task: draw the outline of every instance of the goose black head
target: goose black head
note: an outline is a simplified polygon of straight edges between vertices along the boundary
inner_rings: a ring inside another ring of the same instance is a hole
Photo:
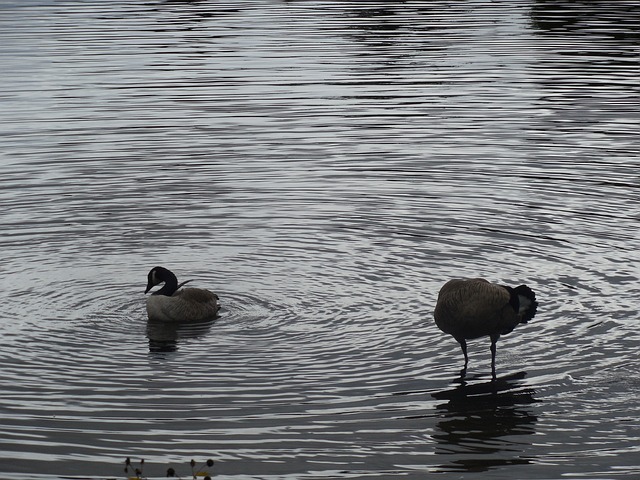
[[[148,281],[145,294],[149,292],[154,286],[164,282],[165,286],[160,289],[156,294],[172,295],[177,288],[177,277],[169,270],[160,266],[156,266],[149,271],[148,276]]]

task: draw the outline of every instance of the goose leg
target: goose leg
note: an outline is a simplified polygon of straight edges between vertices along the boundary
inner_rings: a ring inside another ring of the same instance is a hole
[[[468,360],[467,347],[466,340],[463,338],[457,340],[460,344],[464,356],[464,360],[465,360],[463,369],[461,371],[461,376],[463,377],[465,376],[468,364]]]
[[[491,348],[490,346],[491,354],[491,359],[492,377],[495,381],[496,377],[495,365],[496,349],[496,344],[499,338],[499,335],[492,335],[491,338]]]

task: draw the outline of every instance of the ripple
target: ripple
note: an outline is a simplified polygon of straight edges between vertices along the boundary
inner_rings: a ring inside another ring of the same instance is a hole
[[[19,4],[2,6],[0,54],[7,71],[0,92],[7,107],[0,126],[5,144],[0,182],[2,259],[0,413],[2,478],[112,477],[127,456],[146,458],[145,476],[162,477],[170,463],[184,476],[189,458],[215,458],[217,478],[423,478],[425,474],[485,472],[495,478],[578,476],[637,476],[637,334],[634,328],[639,274],[632,260],[637,247],[637,78],[635,8],[628,2],[571,6],[543,2],[501,9],[482,1],[471,9],[442,3],[266,2],[170,2],[148,3]],[[437,330],[431,315],[439,287],[451,277],[482,276],[496,282],[530,284],[541,302],[537,318],[500,339],[497,358],[498,392],[490,379],[488,339],[470,342],[470,368],[464,384],[457,377],[463,359],[457,343]],[[183,326],[148,323],[145,310],[146,271],[158,263],[220,295],[222,309],[216,321]]]

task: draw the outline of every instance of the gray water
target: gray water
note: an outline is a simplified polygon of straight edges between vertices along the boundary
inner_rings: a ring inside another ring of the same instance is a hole
[[[640,478],[639,190],[640,182],[640,9],[637,2],[551,1],[370,2],[253,0],[237,1],[27,1],[0,4],[0,225],[0,335],[0,476],[5,479],[124,478],[124,458],[145,459],[144,475],[161,478],[169,465],[188,479],[191,460],[215,459],[214,477],[227,480],[440,478],[543,479]],[[436,328],[431,315],[439,287],[450,278],[470,276],[508,284],[527,283],[541,302],[537,316],[498,342],[497,381],[491,382],[488,338],[470,342],[470,365],[464,382],[458,377],[463,358],[457,343]],[[216,322],[179,327],[147,324],[144,290],[148,270],[162,264],[197,286],[218,292],[223,308]]]

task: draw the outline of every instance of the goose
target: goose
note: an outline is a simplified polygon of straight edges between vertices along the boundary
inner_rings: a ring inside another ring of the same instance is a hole
[[[192,280],[178,284],[176,275],[165,267],[157,266],[148,271],[148,281],[145,294],[149,292],[154,286],[164,282],[163,286],[148,297],[146,304],[148,316],[150,320],[169,322],[196,322],[216,318],[219,308],[217,295],[205,289],[195,288],[179,288]]]
[[[464,367],[461,372],[462,378],[466,373],[468,360],[466,340],[489,336],[491,340],[491,358],[492,378],[496,379],[495,366],[496,344],[500,336],[509,333],[520,323],[526,323],[534,317],[537,310],[538,303],[534,292],[527,285],[521,285],[514,288],[493,283],[481,278],[473,279],[454,279],[445,283],[439,292],[434,314],[435,323],[443,332],[452,335],[460,344],[464,357]]]

